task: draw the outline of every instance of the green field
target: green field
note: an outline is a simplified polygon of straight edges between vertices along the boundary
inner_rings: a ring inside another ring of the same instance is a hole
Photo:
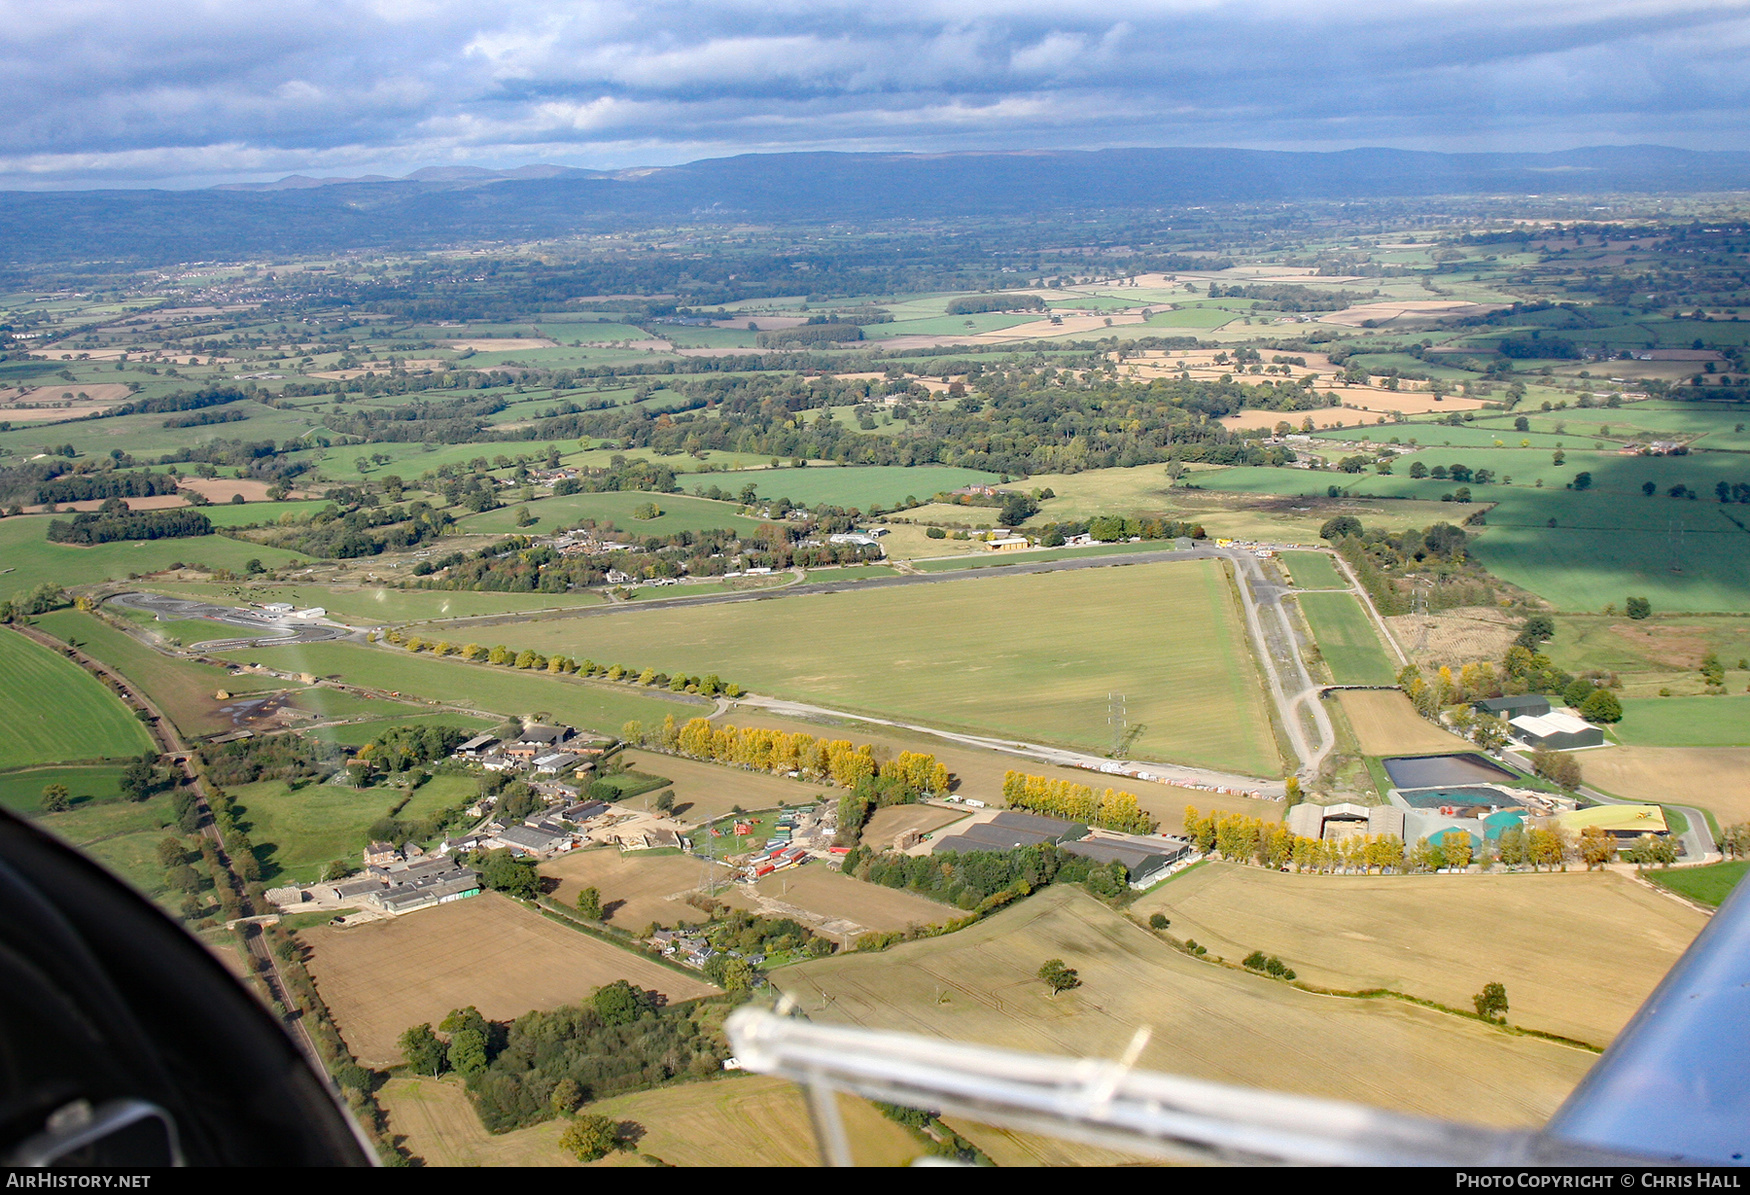
[[[1635,745],[1687,747],[1750,746],[1750,695],[1708,696],[1627,698],[1623,700],[1624,718],[1614,729],[1620,742]]]
[[[1225,569],[1219,561],[1200,561],[965,581],[552,622],[497,628],[514,646],[595,659],[647,663],[661,671],[714,672],[755,692],[1006,736],[1010,735],[1103,752],[1110,749],[1109,694],[1125,693],[1130,727],[1139,728],[1131,753],[1270,776],[1281,770],[1263,696]]]
[[[1289,570],[1296,586],[1305,589],[1346,589],[1350,586],[1343,578],[1329,556],[1318,552],[1306,552],[1286,551],[1279,556]]]
[[[228,657],[285,671],[305,671],[358,684],[507,715],[547,714],[568,724],[614,734],[629,719],[658,724],[670,712],[679,720],[710,711],[708,702],[672,700],[633,686],[591,682],[414,654],[399,650],[342,643],[320,643],[287,647],[243,649],[223,653]],[[489,630],[507,635],[520,628],[500,627]]]
[[[1379,640],[1377,632],[1359,600],[1350,593],[1312,592],[1299,595],[1298,601],[1332,674],[1333,682],[1339,684],[1393,684],[1396,670]]]
[[[1455,448],[1422,450],[1414,457],[1427,465],[1460,463],[1512,477],[1512,484],[1471,485],[1475,504],[1448,503],[1445,521],[1459,523],[1484,503],[1494,503],[1471,551],[1492,572],[1543,597],[1562,610],[1597,611],[1613,603],[1619,610],[1628,595],[1647,596],[1657,612],[1750,611],[1750,507],[1714,501],[1714,483],[1750,480],[1750,457],[1721,453],[1645,458],[1570,449],[1563,467],[1553,466],[1551,452],[1540,450]],[[1334,485],[1358,496],[1435,499],[1458,488],[1452,481],[1410,479],[1400,461],[1393,476],[1266,468],[1235,468],[1197,475],[1198,484],[1213,490],[1312,497]],[[1665,494],[1671,484],[1683,484],[1700,493],[1698,500],[1672,499]],[[1576,492],[1565,487],[1581,470],[1593,474],[1592,489]],[[1640,492],[1647,480],[1659,487],[1654,498]]]
[[[1750,618],[1658,616],[1637,623],[1620,615],[1567,615],[1556,618],[1556,634],[1543,649],[1563,669],[1576,673],[1591,669],[1619,673],[1696,674],[1697,660],[1710,651],[1728,667],[1727,687],[1739,691],[1744,685],[1734,677],[1736,661],[1750,656]]]
[[[679,531],[698,532],[721,529],[750,534],[761,522],[739,514],[737,505],[682,495],[624,491],[603,493],[587,493],[539,499],[527,503],[515,502],[503,508],[462,519],[458,527],[467,534],[526,532],[532,534],[550,534],[592,518],[599,524],[611,523],[623,535],[642,537],[669,535]],[[653,503],[664,513],[653,519],[638,519],[632,513],[639,507]],[[538,522],[526,528],[517,528],[517,510],[524,505]]]
[[[989,485],[998,483],[997,475],[976,470],[943,466],[849,466],[765,471],[738,476],[724,487],[739,490],[741,484],[754,483],[761,499],[783,498],[810,508],[821,504],[865,510],[875,504],[891,509],[910,498],[926,502],[935,494],[974,484]],[[997,508],[990,508],[989,514],[994,520]]]
[[[353,748],[362,747],[393,727],[402,726],[417,727],[426,725],[457,726],[476,732],[488,730],[497,724],[494,720],[477,718],[453,713],[436,713],[394,718],[384,718],[315,728],[305,733],[322,740]]]
[[[806,570],[805,582],[820,583],[894,576],[898,575],[898,571],[888,565],[865,565],[830,567]]]
[[[285,781],[276,780],[230,787],[240,822],[246,826],[268,884],[319,880],[323,865],[338,858],[354,863],[368,839],[368,829],[407,794],[382,787],[360,790],[341,785],[309,783],[295,790]]]
[[[141,804],[112,799],[80,805],[68,812],[38,816],[35,824],[81,850],[150,897],[163,891],[163,870],[156,861],[155,849],[173,822],[173,808],[170,794],[160,794]]]
[[[118,785],[122,769],[114,766],[36,768],[0,773],[0,806],[21,814],[31,815],[39,812],[43,788],[51,784],[64,784],[69,790],[75,809],[99,800],[112,800],[120,791]]]
[[[151,737],[129,708],[94,677],[73,662],[15,632],[0,632],[0,673],[7,681],[0,689],[0,723],[8,727],[0,742],[0,767],[11,768],[66,761],[110,759],[138,755],[152,747]]]
[[[277,522],[288,514],[295,519],[303,519],[332,505],[324,500],[299,500],[294,501],[235,504],[223,501],[202,509],[210,522],[219,527],[233,527]]]
[[[249,558],[258,558],[270,569],[300,558],[293,553],[214,535],[189,538],[120,542],[89,546],[48,543],[45,538],[50,518],[42,515],[0,519],[0,559],[6,566],[0,574],[0,596],[32,589],[45,581],[68,587],[160,570],[175,562],[226,568],[241,575]]]
[[[232,676],[224,669],[163,655],[93,617],[70,609],[38,617],[37,624],[44,630],[64,640],[70,637],[77,641],[83,651],[119,671],[135,685],[186,735],[219,733],[233,728],[230,717],[219,712],[218,690],[238,694],[276,690],[286,687],[286,682],[270,677],[244,675]]]
[[[1722,903],[1750,868],[1750,861],[1733,861],[1692,868],[1664,869],[1649,869],[1642,873],[1646,878],[1698,903],[1717,907]]]

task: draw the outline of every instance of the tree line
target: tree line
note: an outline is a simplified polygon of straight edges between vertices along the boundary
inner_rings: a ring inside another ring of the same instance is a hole
[[[46,535],[48,541],[85,545],[93,545],[111,542],[205,536],[213,533],[213,525],[205,514],[190,508],[175,508],[163,510],[143,511],[88,512],[75,515],[71,521],[56,519],[50,522]]]
[[[1108,787],[1102,793],[1087,785],[1060,779],[1056,780],[1011,770],[1005,772],[1002,794],[1009,807],[1126,833],[1153,834],[1158,827],[1158,821],[1141,810],[1134,794]]]
[[[411,1070],[424,1076],[455,1072],[463,1078],[472,1105],[487,1131],[498,1133],[573,1114],[585,1103],[686,1079],[704,1079],[718,1074],[730,1050],[708,1005],[668,1006],[660,993],[636,988],[622,980],[597,989],[588,1002],[528,1013],[508,1023],[488,1021],[473,1007],[453,1011],[435,1027],[429,1023],[413,1026],[401,1035],[400,1046]]]
[[[647,745],[709,762],[722,763],[780,775],[795,773],[806,779],[827,780],[846,788],[877,777],[892,779],[914,795],[945,795],[952,780],[946,767],[932,755],[906,751],[887,762],[878,762],[872,745],[855,745],[847,740],[827,740],[804,733],[714,723],[700,716],[679,727],[670,714],[659,729],[641,739]]]

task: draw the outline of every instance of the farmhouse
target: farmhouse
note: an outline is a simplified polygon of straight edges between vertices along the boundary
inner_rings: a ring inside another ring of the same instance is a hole
[[[1510,725],[1516,738],[1534,749],[1557,750],[1602,746],[1605,740],[1602,730],[1572,715],[1556,711],[1539,717],[1521,716],[1510,719]]]

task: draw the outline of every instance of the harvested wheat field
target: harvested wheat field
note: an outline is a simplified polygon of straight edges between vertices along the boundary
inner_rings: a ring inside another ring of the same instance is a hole
[[[1320,322],[1359,327],[1368,321],[1384,322],[1402,316],[1445,316],[1475,314],[1492,309],[1484,305],[1462,300],[1385,300],[1377,302],[1353,306],[1320,316]]]
[[[1492,1029],[1479,1022],[1392,1000],[1350,1000],[1307,993],[1277,981],[1188,957],[1076,888],[1055,885],[969,928],[943,937],[905,943],[878,954],[849,954],[780,969],[771,981],[798,1000],[810,1018],[1070,1056],[1117,1058],[1143,1025],[1153,1033],[1138,1065],[1194,1077],[1349,1100],[1407,1112],[1499,1125],[1542,1125],[1597,1057],[1589,1051]],[[1082,987],[1053,996],[1035,974],[1042,961],[1058,957],[1080,974]]]
[[[1385,988],[1467,1010],[1484,983],[1501,982],[1509,993],[1511,1023],[1605,1046],[1626,1023],[1705,923],[1706,917],[1615,872],[1480,875],[1332,876],[1288,874],[1229,864],[1212,864],[1183,873],[1136,903],[1134,915],[1167,914],[1174,937],[1195,939],[1213,952],[1237,958],[1255,949],[1280,956],[1306,983],[1343,990]]]
[[[557,924],[495,893],[350,928],[321,927],[298,934],[314,953],[308,967],[337,1026],[355,1056],[367,1066],[389,1066],[401,1061],[397,1039],[409,1026],[441,1020],[451,1009],[474,1005],[490,1020],[510,1020],[530,1010],[551,1008],[585,999],[598,987],[620,979],[664,993],[672,1002],[707,995],[718,989],[632,953]]]
[[[913,829],[925,835],[969,817],[969,811],[925,804],[889,806],[876,811],[865,826],[860,840],[863,845],[883,849],[889,848],[898,836]]]
[[[1123,1154],[1101,1147],[1044,1135],[1000,1128],[964,1120],[957,1117],[947,1117],[945,1123],[975,1145],[1000,1167],[1160,1165],[1160,1158]]]
[[[1750,748],[1735,747],[1717,748],[1620,746],[1604,751],[1589,751],[1580,756],[1587,783],[1611,794],[1635,800],[1692,804],[1711,811],[1722,825],[1750,820]]]
[[[392,1078],[378,1091],[378,1099],[388,1115],[390,1135],[403,1138],[407,1149],[429,1167],[519,1167],[580,1166],[576,1159],[559,1148],[558,1139],[564,1127],[558,1120],[497,1135],[487,1133],[470,1103],[461,1082],[453,1076],[445,1078]]]
[[[731,813],[738,806],[745,811],[816,802],[826,796],[826,787],[759,772],[665,755],[633,751],[626,756],[628,768],[672,780],[676,817],[689,822],[700,822]]]
[[[706,881],[706,864],[698,859],[677,854],[653,855],[647,851],[620,852],[617,848],[603,847],[574,852],[540,864],[540,874],[560,880],[553,899],[573,908],[580,888],[595,886],[602,896],[606,921],[617,927],[635,932],[651,923],[670,928],[679,921],[702,922],[707,915],[685,903],[684,897]],[[722,864],[713,864],[710,871],[715,880],[726,881],[733,872]]]
[[[1278,423],[1287,422],[1295,433],[1302,431],[1305,419],[1311,418],[1316,431],[1337,427],[1340,419],[1346,423],[1353,423],[1353,416],[1342,414],[1340,409],[1322,408],[1317,410],[1288,412],[1265,410],[1252,410],[1221,417],[1220,423],[1229,430],[1274,429]]]
[[[1344,409],[1366,415],[1389,414],[1421,414],[1441,412],[1477,410],[1488,405],[1486,400],[1449,395],[1437,400],[1431,392],[1423,390],[1391,390],[1366,386],[1337,384],[1334,388]],[[1372,423],[1372,419],[1364,419],[1362,423]]]
[[[752,1075],[666,1087],[612,1098],[588,1105],[583,1111],[635,1123],[643,1130],[636,1151],[612,1154],[593,1165],[604,1167],[666,1163],[678,1166],[815,1166],[821,1163],[802,1093],[787,1080]],[[557,1144],[565,1123],[558,1119],[496,1136],[485,1132],[461,1085],[453,1079],[392,1078],[378,1095],[389,1116],[391,1133],[405,1138],[406,1147],[429,1167],[517,1167],[582,1165]],[[840,1109],[858,1165],[905,1165],[922,1152],[916,1139],[863,1100],[840,1096]]]
[[[229,502],[234,494],[242,494],[246,502],[268,502],[267,492],[270,487],[268,482],[245,479],[216,479],[184,478],[179,485],[182,489],[195,491],[213,502],[220,503]]]
[[[867,931],[897,931],[916,925],[940,924],[965,915],[964,911],[902,889],[892,889],[846,876],[817,862],[771,874],[750,887],[737,886],[718,898],[739,907],[757,910],[768,916],[789,916],[844,943]]]
[[[614,1097],[588,1105],[586,1112],[635,1122],[645,1130],[637,1152],[676,1166],[703,1167],[820,1166],[822,1162],[801,1088],[775,1077],[746,1075]],[[901,1126],[885,1118],[868,1101],[840,1095],[837,1100],[856,1164],[872,1166],[904,1166],[924,1152],[919,1142]],[[597,1166],[641,1164],[637,1155],[622,1153],[603,1159]]]
[[[1456,669],[1466,663],[1486,661],[1498,667],[1518,633],[1524,618],[1496,607],[1456,607],[1434,613],[1390,616],[1384,619],[1393,636],[1413,662],[1429,674],[1444,664]]]
[[[1336,698],[1353,729],[1361,752],[1366,755],[1381,756],[1472,749],[1466,741],[1422,718],[1406,696],[1400,690],[1350,691],[1337,692]]]
[[[473,350],[479,352],[517,351],[556,347],[556,341],[542,337],[510,338],[475,337],[441,342],[447,348],[458,350]]]

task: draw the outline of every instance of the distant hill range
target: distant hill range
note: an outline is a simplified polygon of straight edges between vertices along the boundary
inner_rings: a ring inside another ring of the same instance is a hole
[[[512,241],[694,220],[826,221],[1055,215],[1278,201],[1388,199],[1448,195],[1677,194],[1750,190],[1750,153],[1689,151],[1653,146],[1587,148],[1548,154],[1452,154],[1376,149],[1318,153],[1195,148],[921,154],[794,153],[738,156],[664,167],[599,172],[539,164],[501,172],[469,167],[428,168],[402,178],[290,178],[192,191],[126,190],[0,193],[0,264],[109,260],[157,263],[374,248],[412,248],[479,240]]]

